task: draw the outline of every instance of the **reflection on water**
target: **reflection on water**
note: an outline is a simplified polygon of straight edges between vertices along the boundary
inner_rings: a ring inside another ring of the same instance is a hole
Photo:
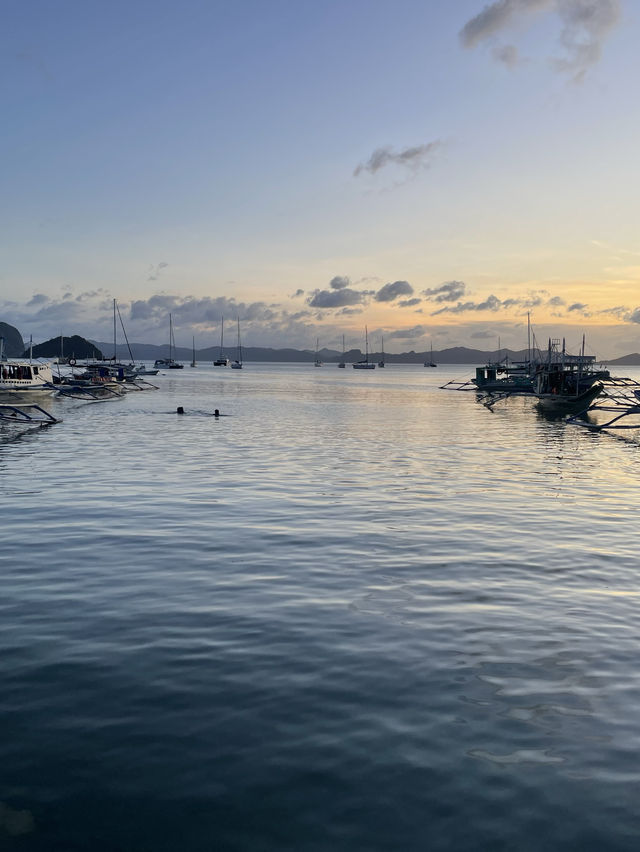
[[[490,412],[470,394],[443,392],[422,368],[392,367],[369,374],[303,365],[247,365],[243,372],[208,369],[156,377],[161,390],[99,405],[53,399],[51,410],[65,422],[0,446],[4,563],[0,631],[3,664],[0,840],[11,849],[47,850],[364,849],[541,849],[622,849],[637,847],[639,642],[635,502],[640,462],[636,446],[538,416],[531,400],[515,397]]]

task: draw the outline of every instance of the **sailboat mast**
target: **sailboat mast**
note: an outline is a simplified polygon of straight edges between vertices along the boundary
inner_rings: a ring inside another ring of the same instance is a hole
[[[117,305],[116,300],[114,300],[115,306],[126,343],[129,354],[130,359],[133,364],[134,360],[131,347],[128,338],[126,331],[119,309]],[[114,347],[114,356],[115,354],[115,345]]]
[[[116,336],[116,332],[117,328],[116,323],[116,300],[114,297],[113,302],[113,343],[114,347],[113,352],[113,359],[114,365],[117,360],[116,353],[117,353]]]

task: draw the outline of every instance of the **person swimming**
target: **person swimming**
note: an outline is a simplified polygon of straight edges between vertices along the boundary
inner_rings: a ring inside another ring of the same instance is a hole
[[[182,406],[178,406],[176,410],[176,413],[180,415],[184,414],[184,409]]]

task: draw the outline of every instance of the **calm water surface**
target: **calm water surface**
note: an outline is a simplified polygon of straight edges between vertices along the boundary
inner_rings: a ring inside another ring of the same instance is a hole
[[[6,430],[0,432],[0,485],[2,496],[2,593],[0,597],[0,849],[46,852],[205,850],[637,850],[640,845],[640,675],[638,444],[541,417],[528,399],[511,399],[490,412],[470,393],[442,392],[437,384],[472,369],[395,366],[369,373],[308,365],[245,365],[243,372],[205,366],[153,378],[160,390],[101,404],[51,401],[64,423],[11,440]]]

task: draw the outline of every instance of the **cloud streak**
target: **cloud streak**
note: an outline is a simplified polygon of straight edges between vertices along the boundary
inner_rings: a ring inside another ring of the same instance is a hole
[[[361,304],[364,300],[366,295],[362,292],[354,290],[348,287],[336,290],[317,290],[312,293],[307,300],[308,304],[313,308],[322,308],[326,309],[343,307]]]
[[[385,284],[375,295],[375,300],[379,302],[391,302],[401,296],[412,296],[414,292],[413,287],[406,281],[395,281],[395,282]]]
[[[438,287],[423,290],[422,293],[426,299],[438,303],[459,301],[465,293],[466,287],[465,282],[453,280],[444,283]]]
[[[465,23],[459,34],[461,43],[465,48],[472,49],[484,42],[493,42],[498,34],[536,12],[545,12],[555,16],[559,24],[558,41],[563,55],[552,58],[552,67],[559,72],[568,74],[576,81],[582,80],[589,69],[601,59],[603,44],[620,19],[620,0],[496,0],[487,5],[476,15]],[[493,45],[492,52],[493,58],[512,69],[519,61],[517,49],[514,45]]]
[[[430,167],[436,154],[443,144],[439,139],[425,144],[406,148],[395,153],[391,146],[381,147],[375,150],[366,162],[359,164],[352,174],[357,177],[364,172],[374,175],[381,170],[392,165],[398,166],[413,172]]]

